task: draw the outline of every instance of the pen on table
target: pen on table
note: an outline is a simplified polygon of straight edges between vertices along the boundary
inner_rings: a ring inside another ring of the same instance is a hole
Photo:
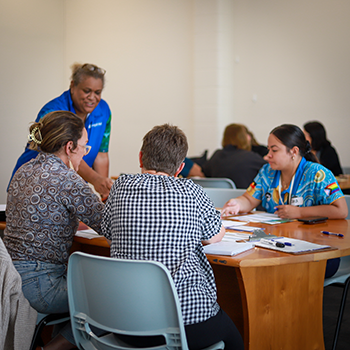
[[[280,248],[284,248],[285,246],[285,244],[281,242],[277,242],[270,240],[262,239],[261,238],[260,243],[272,245]]]
[[[329,235],[335,235],[333,236],[343,237],[344,235],[340,233],[335,233],[327,231],[321,231],[321,233]]]

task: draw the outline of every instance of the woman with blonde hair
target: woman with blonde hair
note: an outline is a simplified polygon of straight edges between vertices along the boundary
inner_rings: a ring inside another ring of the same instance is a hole
[[[245,126],[241,124],[230,124],[225,129],[222,142],[223,149],[217,150],[207,162],[203,165],[202,170],[206,177],[221,177],[230,178],[235,184],[237,188],[247,188],[250,184],[260,169],[265,163],[262,157],[256,153],[251,151],[251,146],[250,139]]]
[[[86,130],[82,119],[68,111],[56,111],[48,114],[30,127],[29,142],[31,148],[39,152],[37,157],[24,164],[14,175],[8,189],[6,212],[6,227],[4,231],[4,242],[16,268],[22,279],[22,289],[31,306],[41,313],[61,313],[68,312],[68,298],[66,276],[66,267],[72,242],[80,221],[99,232],[104,205],[99,198],[77,172],[82,161],[83,156],[89,153],[90,149]],[[67,324],[45,349],[71,349],[74,342],[70,324]]]

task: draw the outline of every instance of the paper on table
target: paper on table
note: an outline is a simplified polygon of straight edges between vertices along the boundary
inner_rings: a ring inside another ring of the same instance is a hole
[[[272,245],[260,242],[260,241],[255,243],[255,246],[259,247],[268,248],[273,250],[277,250],[283,252],[295,254],[312,251],[320,250],[330,248],[332,248],[328,245],[321,245],[312,243],[307,241],[289,238],[279,237],[275,238],[271,241],[277,242],[281,242],[285,244],[290,244],[290,246],[286,245],[282,248]]]
[[[204,247],[204,252],[207,254],[222,255],[226,255],[233,256],[248,250],[252,248],[254,248],[254,244],[250,243],[239,243],[231,241],[229,242],[225,241],[221,241],[221,242],[209,244],[205,246]]]
[[[228,228],[232,228],[238,226],[242,226],[247,224],[247,222],[239,221],[226,220],[222,220],[222,223],[224,227],[228,229]]]
[[[84,230],[79,230],[76,232],[76,236],[83,237],[88,239],[92,239],[98,237],[96,236],[100,236],[95,230],[91,229],[88,229]]]
[[[222,240],[225,241],[235,241],[248,240],[249,238],[249,234],[245,233],[241,233],[235,232],[226,231],[225,235]]]
[[[5,211],[6,209],[6,204],[0,204],[0,211]]]
[[[235,216],[234,219],[236,220],[243,221],[260,223],[271,224],[275,224],[289,222],[292,220],[285,219],[281,219],[278,215],[269,213],[258,213],[256,214],[247,215],[239,216]]]

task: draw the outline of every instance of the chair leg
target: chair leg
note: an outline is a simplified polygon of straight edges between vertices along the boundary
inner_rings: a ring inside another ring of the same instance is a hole
[[[55,320],[56,320],[70,316],[69,315],[68,311],[67,313],[59,314],[49,314],[45,317],[36,325],[35,329],[30,348],[30,350],[35,350],[37,346],[39,341],[41,338],[40,337],[44,327],[49,323]]]
[[[350,278],[348,278],[345,283],[342,287],[344,288],[341,300],[341,302],[338,316],[335,333],[333,341],[332,350],[335,350],[336,348],[340,330],[346,302],[348,291],[350,284]]]

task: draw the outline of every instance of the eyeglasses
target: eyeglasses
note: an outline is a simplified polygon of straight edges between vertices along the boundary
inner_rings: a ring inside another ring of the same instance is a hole
[[[106,70],[103,69],[91,64],[86,64],[82,65],[81,69],[85,69],[91,71],[91,72],[95,71],[99,73],[100,74],[105,75],[106,71]]]
[[[77,145],[83,147],[85,151],[85,155],[86,155],[90,152],[91,148],[91,146],[89,145],[81,145],[79,144]]]

